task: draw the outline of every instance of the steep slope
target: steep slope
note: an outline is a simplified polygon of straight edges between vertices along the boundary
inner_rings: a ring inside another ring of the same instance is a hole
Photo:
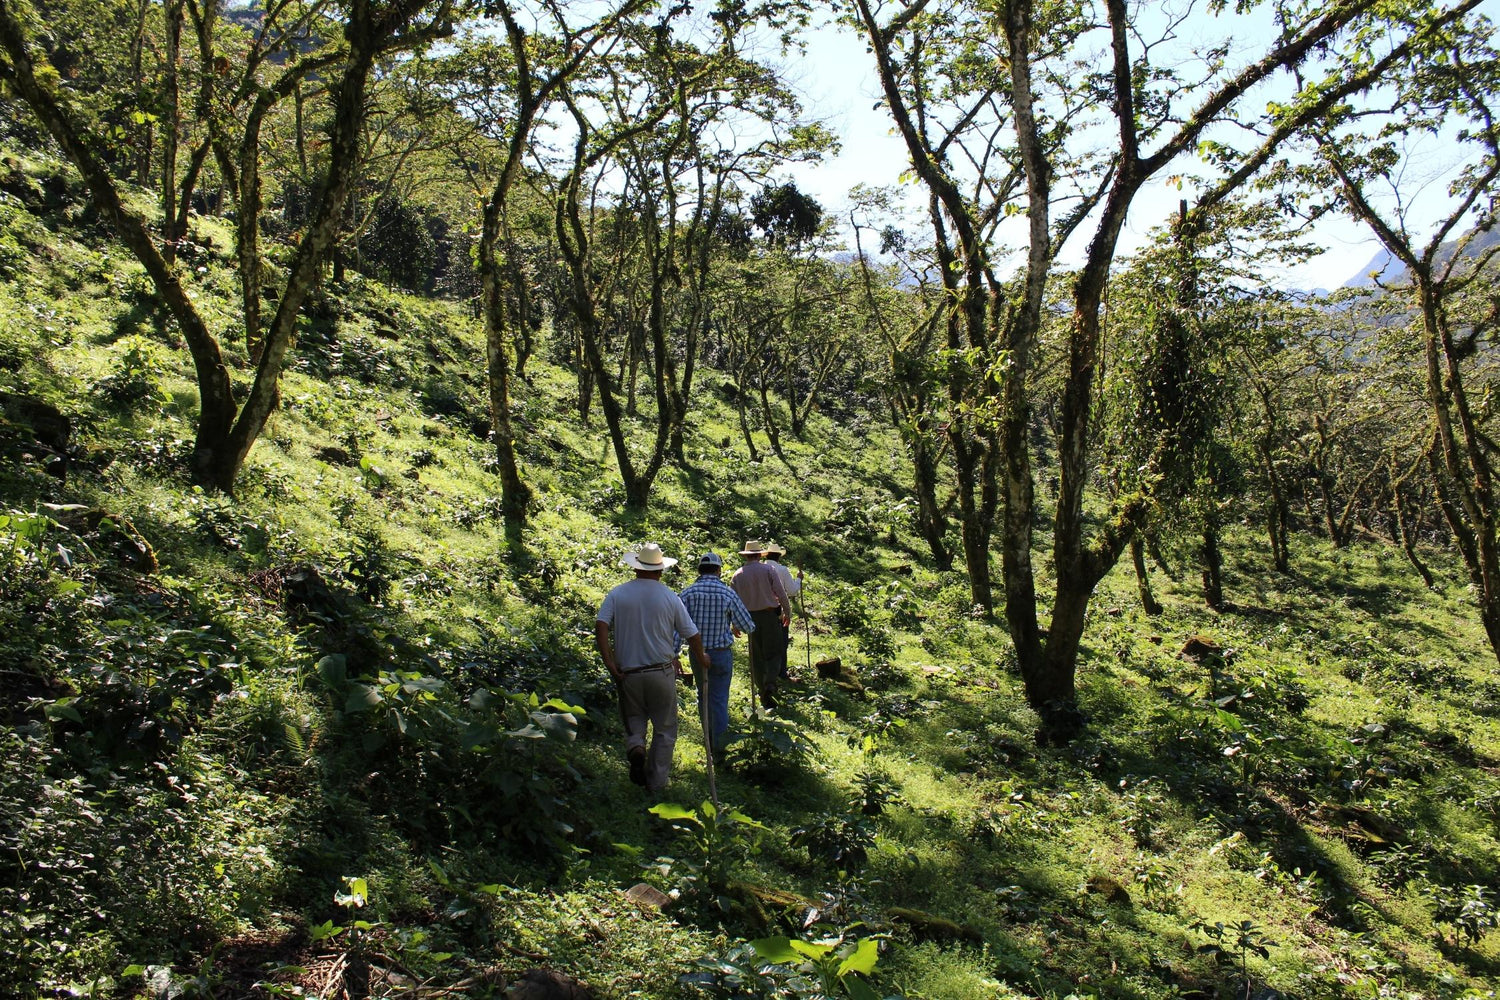
[[[911,529],[899,444],[887,427],[833,404],[780,464],[751,465],[737,450],[725,376],[704,372],[683,468],[665,473],[648,516],[629,518],[601,431],[573,414],[573,380],[555,343],[516,392],[521,459],[539,502],[520,545],[504,537],[487,442],[480,337],[462,306],[401,295],[360,278],[329,289],[307,317],[282,402],[234,498],[204,495],[184,478],[194,399],[181,348],[139,274],[53,164],[25,163],[26,188],[56,196],[0,202],[0,390],[67,415],[73,437],[55,449],[21,416],[0,425],[0,668],[6,680],[1,777],[0,994],[23,996],[497,995],[530,967],[556,969],[609,997],[821,995],[814,958],[825,944],[884,993],[928,997],[1115,996],[1486,996],[1500,961],[1500,690],[1459,584],[1423,591],[1398,556],[1370,546],[1335,552],[1297,538],[1292,576],[1273,575],[1248,536],[1233,536],[1226,581],[1236,605],[1223,615],[1203,610],[1189,579],[1160,574],[1166,614],[1147,619],[1120,574],[1105,580],[1086,639],[1082,695],[1093,726],[1073,747],[1038,749],[1001,626],[974,614],[961,576],[930,571]],[[750,719],[740,678],[731,707],[741,739],[718,775],[718,795],[744,812],[711,811],[699,726],[685,716],[671,808],[657,810],[626,777],[612,689],[591,651],[592,616],[628,544],[650,537],[677,556],[772,534],[806,565],[809,620],[791,652],[806,681],[777,717]],[[233,296],[225,235],[206,220],[195,235],[195,292],[211,311]],[[640,881],[676,896],[664,914],[622,892]],[[858,678],[816,679],[810,662],[834,656]]]

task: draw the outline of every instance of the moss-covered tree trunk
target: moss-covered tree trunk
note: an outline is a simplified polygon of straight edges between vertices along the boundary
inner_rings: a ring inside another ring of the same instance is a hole
[[[1442,468],[1433,470],[1441,507],[1453,532],[1473,585],[1480,615],[1493,654],[1500,660],[1500,514],[1493,470],[1469,396],[1462,352],[1458,349],[1446,315],[1441,285],[1432,278],[1430,260],[1424,260],[1425,267],[1414,268],[1416,296],[1422,322],[1427,392],[1434,419],[1435,446],[1432,451],[1434,465],[1440,460]]]
[[[1205,521],[1202,529],[1200,551],[1202,591],[1203,600],[1208,607],[1217,611],[1222,611],[1225,605],[1223,592],[1222,573],[1222,554],[1219,541],[1217,518],[1211,515]]]
[[[1133,566],[1137,582],[1138,593],[1145,613],[1153,617],[1162,614],[1164,608],[1155,597],[1151,584],[1149,572],[1145,557],[1145,542],[1138,532],[1130,541],[1130,548]]]
[[[178,240],[183,234],[178,231],[177,186],[179,135],[181,119],[179,77],[180,45],[183,22],[182,0],[168,0],[164,7],[164,62],[161,128],[161,160],[160,197],[163,233],[163,255],[169,264],[175,262]]]
[[[241,267],[243,332],[257,370],[244,404],[237,407],[221,348],[196,308],[175,266],[168,261],[143,219],[126,208],[103,158],[52,89],[39,83],[23,29],[10,5],[0,3],[0,44],[7,53],[0,70],[83,175],[98,210],[114,222],[122,240],[141,263],[182,332],[197,373],[200,409],[192,466],[195,479],[202,485],[227,493],[278,400],[278,385],[302,305],[316,287],[320,271],[337,238],[345,203],[357,175],[369,77],[376,57],[393,47],[432,38],[446,28],[445,4],[438,7],[430,24],[420,29],[410,23],[427,4],[421,0],[393,0],[385,4],[362,0],[351,5],[344,33],[347,47],[312,54],[280,77],[275,86],[262,89],[248,110],[237,162],[229,153],[227,137],[220,127],[214,143],[224,177],[239,189],[238,251]],[[260,199],[258,172],[259,129],[268,112],[306,73],[340,67],[333,83],[333,115],[327,176],[302,239],[295,249],[276,313],[262,339],[260,335],[260,260],[257,240]],[[204,37],[210,19],[197,19],[205,70],[214,64],[210,39]]]
[[[53,93],[39,82],[22,26],[8,5],[0,5],[0,41],[7,58],[0,65],[0,72],[30,108],[84,178],[97,209],[113,223],[120,238],[145,269],[161,299],[177,323],[194,362],[201,408],[194,442],[193,469],[198,481],[212,486],[236,413],[228,370],[218,343],[207,327],[183,285],[179,271],[161,253],[144,219],[125,207],[116,184],[105,163]]]
[[[939,461],[931,440],[927,437],[924,427],[919,426],[915,431],[915,437],[911,445],[913,469],[913,489],[918,501],[917,522],[919,532],[929,548],[936,569],[945,573],[952,569],[953,558],[946,541],[947,521],[937,497],[937,487],[939,476]]]
[[[1404,482],[1398,479],[1393,481],[1392,494],[1396,535],[1406,557],[1423,581],[1425,587],[1432,589],[1434,585],[1434,580],[1430,570],[1416,551],[1417,530],[1406,510],[1406,504],[1403,497]]]
[[[511,418],[510,369],[504,290],[501,285],[501,266],[497,258],[504,193],[491,200],[485,209],[478,257],[478,265],[483,303],[489,404],[492,442],[496,454],[498,474],[500,478],[502,515],[507,527],[514,532],[524,525],[532,492],[521,476],[516,456],[514,432]]]

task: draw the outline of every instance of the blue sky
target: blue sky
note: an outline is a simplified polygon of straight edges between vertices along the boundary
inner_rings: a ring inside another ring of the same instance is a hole
[[[801,188],[818,198],[825,210],[843,216],[848,205],[847,192],[857,183],[875,186],[894,186],[907,164],[904,144],[892,133],[890,119],[883,109],[876,107],[879,92],[871,58],[860,38],[847,31],[826,27],[811,34],[806,57],[790,56],[785,62],[786,69],[803,94],[808,111],[823,120],[842,142],[841,152],[819,164],[802,166],[789,171]],[[1312,236],[1326,251],[1308,263],[1287,271],[1279,280],[1290,287],[1336,287],[1358,274],[1378,251],[1378,244],[1359,226],[1342,218],[1321,223]],[[1120,254],[1127,254],[1147,240],[1150,229],[1175,213],[1182,193],[1167,179],[1167,170],[1141,193],[1121,241]],[[918,207],[926,202],[923,192],[912,186],[911,204]],[[1075,263],[1082,251],[1075,249],[1065,255],[1063,264]]]

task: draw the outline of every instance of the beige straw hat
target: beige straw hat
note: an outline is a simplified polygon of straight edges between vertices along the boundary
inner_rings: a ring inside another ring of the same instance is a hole
[[[675,565],[679,560],[663,556],[660,546],[655,543],[646,543],[639,546],[633,551],[627,552],[621,560],[622,564],[637,570],[648,572],[660,571]]]

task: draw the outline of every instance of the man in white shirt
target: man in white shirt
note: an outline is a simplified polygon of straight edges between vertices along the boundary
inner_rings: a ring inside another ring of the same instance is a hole
[[[635,578],[612,589],[596,614],[596,648],[618,687],[631,780],[656,794],[665,788],[669,780],[678,727],[676,639],[679,635],[689,646],[696,669],[707,673],[711,666],[697,628],[679,597],[661,581],[662,572],[678,561],[664,556],[658,544],[648,543],[625,555],[621,563],[635,570]],[[652,733],[649,752],[646,743],[648,722]]]

